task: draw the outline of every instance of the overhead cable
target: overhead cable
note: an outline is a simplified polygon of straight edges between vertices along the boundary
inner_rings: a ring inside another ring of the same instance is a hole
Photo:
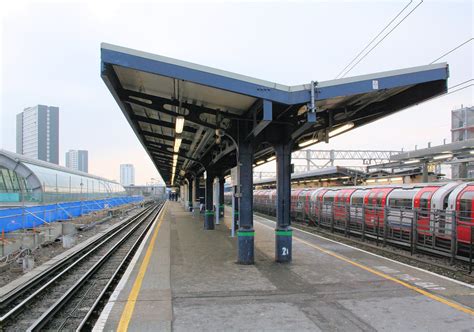
[[[357,60],[357,59],[373,42],[390,26],[406,9],[413,1],[414,0],[410,0],[408,4],[400,11],[398,13],[379,33],[357,54],[335,78],[337,79],[353,62]]]
[[[474,40],[474,38],[471,38],[459,45],[454,48],[431,62],[429,63],[432,64],[437,61],[441,59],[447,55],[458,49],[464,45]]]
[[[421,0],[414,8],[397,23],[388,33],[384,35],[382,39],[381,39],[362,57],[348,70],[346,71],[342,77],[344,77],[356,66],[374,50],[383,40],[387,37],[404,21],[423,3],[423,0]]]

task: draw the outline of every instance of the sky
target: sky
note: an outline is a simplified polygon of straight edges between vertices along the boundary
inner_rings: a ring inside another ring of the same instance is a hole
[[[0,3],[1,32],[0,37],[0,147],[15,152],[15,115],[31,105],[42,104],[60,107],[60,164],[65,165],[64,154],[68,149],[85,149],[89,151],[89,172],[119,181],[119,163],[131,163],[135,165],[137,184],[145,184],[160,176],[100,77],[100,43],[105,42],[193,62],[283,84],[292,85],[334,79],[345,66],[409,1],[322,1],[202,2],[176,1],[170,2],[148,1],[17,1]],[[429,1],[425,1],[347,76],[352,76],[427,64],[473,36],[473,1]],[[352,149],[409,150],[442,143],[444,138],[450,143],[450,112],[457,107],[473,105],[473,86],[407,109],[388,117],[311,147],[315,149]],[[449,87],[473,78],[473,41],[440,60],[450,63]],[[274,166],[270,163],[255,169],[272,171]],[[420,0],[413,0],[409,8],[413,8]]]

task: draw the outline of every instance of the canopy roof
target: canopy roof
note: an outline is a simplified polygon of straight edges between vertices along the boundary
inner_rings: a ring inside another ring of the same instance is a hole
[[[108,44],[101,44],[101,75],[106,84],[167,185],[174,185],[186,174],[199,174],[212,165],[218,165],[223,171],[228,170],[236,164],[234,141],[249,139],[253,141],[255,160],[264,160],[275,154],[269,140],[279,135],[295,142],[294,149],[298,149],[298,144],[306,140],[324,140],[411,106],[445,92],[448,75],[448,65],[443,63],[322,82],[291,86],[275,83],[178,60]],[[183,116],[185,120],[182,134],[176,135],[175,122],[178,115]],[[174,146],[177,137],[182,139],[177,156],[177,166],[173,167]],[[244,135],[242,128],[250,126]],[[310,107],[313,99],[315,108]],[[176,177],[172,175],[175,168]],[[220,137],[216,142],[216,135]]]

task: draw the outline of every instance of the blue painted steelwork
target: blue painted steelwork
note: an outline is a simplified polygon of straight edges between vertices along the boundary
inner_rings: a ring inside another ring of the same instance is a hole
[[[103,72],[105,68],[104,64],[111,64],[146,72],[196,83],[220,89],[289,105],[307,103],[311,101],[311,90],[309,84],[303,88],[295,87],[287,87],[275,84],[276,88],[261,85],[226,76],[182,66],[175,64],[108,49],[102,47],[101,52]],[[447,65],[429,70],[402,73],[392,76],[371,77],[365,80],[352,81],[343,79],[334,81],[335,85],[320,85],[317,89],[316,100],[322,100],[334,97],[366,93],[387,89],[418,84],[435,80],[446,80],[449,75]],[[373,80],[378,80],[378,89],[374,89]]]
[[[68,202],[53,204],[30,207],[2,209],[0,211],[0,229],[4,232],[9,232],[21,229],[37,227],[46,223],[53,222],[59,220],[65,220],[92,212],[114,207],[126,204],[139,202],[143,200],[143,196],[128,196],[124,197],[119,197],[97,200],[82,201]]]
[[[101,44],[101,75],[141,143],[155,164],[167,185],[177,185],[187,173],[201,173],[218,160],[220,168],[227,171],[237,164],[238,150],[231,147],[242,133],[243,123],[249,125],[245,138],[255,143],[254,157],[261,161],[273,155],[272,149],[268,147],[268,141],[275,132],[289,136],[295,143],[293,149],[297,149],[298,143],[311,138],[327,141],[331,130],[347,123],[356,128],[446,92],[449,72],[447,63],[436,64],[321,82],[292,86],[288,86],[200,65],[113,45]],[[185,174],[172,177],[171,151],[176,118],[178,114],[185,117],[186,125],[183,131],[183,139],[192,142],[199,128],[204,129],[203,144],[183,144],[182,149],[188,153],[179,152],[176,169]],[[226,132],[222,143],[210,144],[213,137],[207,133],[218,129]],[[142,108],[154,110],[143,115]],[[312,105],[310,113],[303,107]],[[154,133],[150,139],[145,131]],[[158,127],[162,128],[160,132],[151,130]],[[143,129],[146,123],[151,129]],[[228,154],[229,158],[224,158],[224,154]],[[223,145],[231,148],[222,149]],[[192,147],[193,151],[185,150]]]

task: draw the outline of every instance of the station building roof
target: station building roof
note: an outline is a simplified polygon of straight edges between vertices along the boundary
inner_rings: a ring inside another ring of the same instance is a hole
[[[297,151],[299,143],[310,140],[324,141],[343,132],[363,125],[446,92],[447,88],[448,65],[443,63],[320,82],[289,86],[179,60],[108,44],[101,44],[101,76],[167,185],[176,185],[185,174],[199,174],[208,167],[217,164],[225,171],[236,165],[235,139],[253,139],[255,161],[264,160],[273,156],[274,152],[268,138],[275,135],[284,135],[294,141],[293,149]],[[175,132],[177,117],[184,118],[183,131],[178,136]],[[249,122],[251,127],[250,134],[240,135],[242,125],[249,126]],[[216,141],[216,134],[228,133]],[[285,130],[281,132],[280,125],[286,125]],[[174,152],[179,137],[178,152]],[[173,158],[178,158],[174,168]],[[314,99],[315,109],[310,105]]]
[[[27,157],[23,155],[0,149],[0,192],[12,192],[25,191],[33,193],[49,193],[60,194],[65,193],[69,194],[78,193],[102,193],[106,194],[123,193],[126,191],[121,184],[98,176],[74,170],[51,163]]]
[[[414,150],[392,155],[389,162],[376,165],[372,165],[367,168],[371,169],[396,168],[410,168],[416,166],[421,166],[426,163],[446,163],[453,164],[474,161],[474,139],[469,139],[460,141]]]
[[[301,173],[296,174],[292,174],[291,179],[292,182],[299,181],[310,181],[315,180],[323,182],[336,181],[348,181],[352,179],[357,178],[362,180],[366,178],[367,174],[361,171],[345,167],[337,166],[329,166],[331,167],[326,167],[312,171]],[[254,185],[266,185],[276,183],[276,178],[274,177],[272,178],[260,179],[254,181]]]

